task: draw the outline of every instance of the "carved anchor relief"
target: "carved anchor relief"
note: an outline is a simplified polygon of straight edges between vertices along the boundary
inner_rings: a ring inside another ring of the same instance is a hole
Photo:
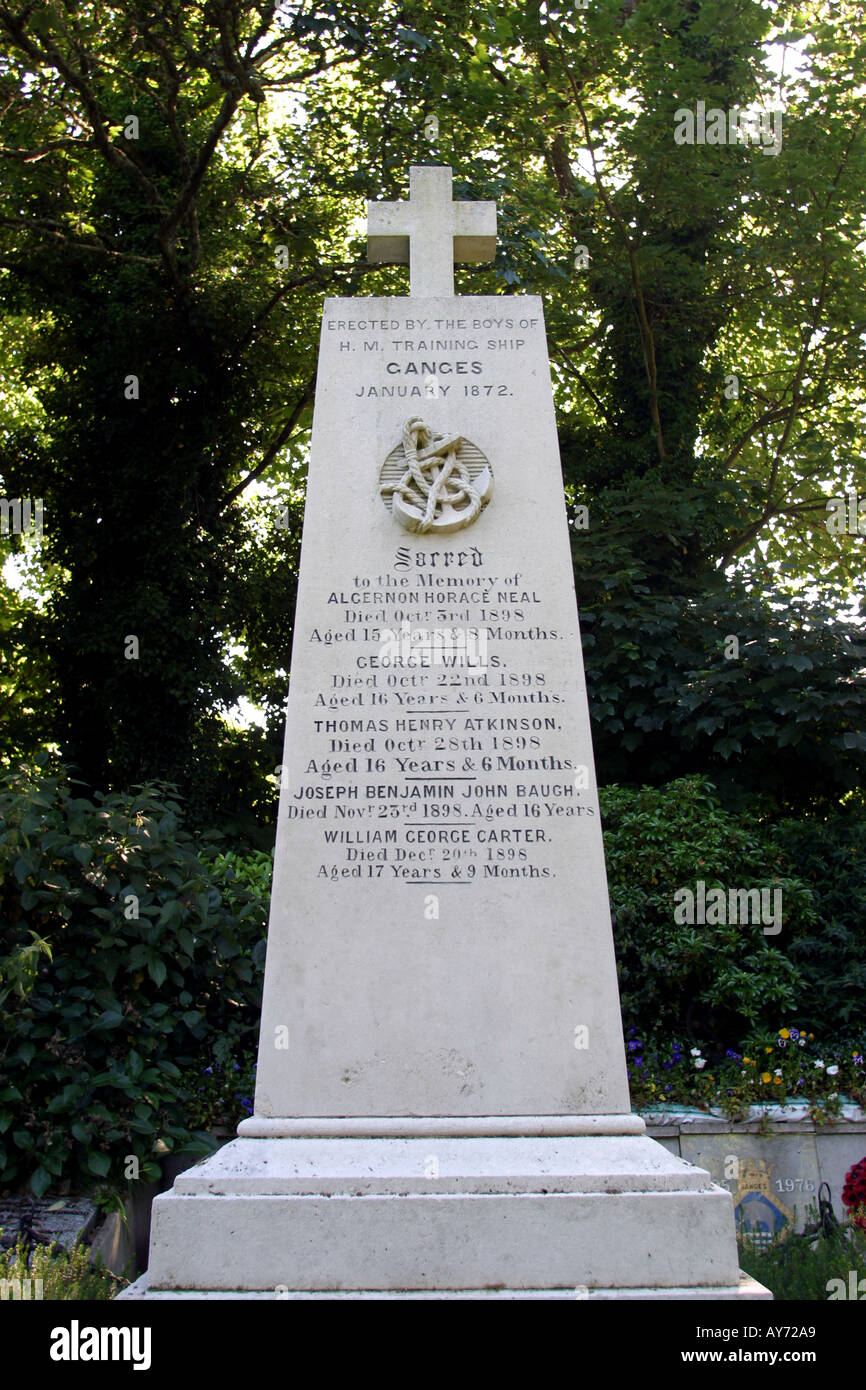
[[[417,533],[449,534],[465,528],[475,521],[492,496],[493,478],[489,462],[475,445],[458,435],[438,435],[418,417],[413,417],[404,426],[401,443],[387,456],[380,473],[380,491],[386,502],[390,497],[392,515],[407,530]]]

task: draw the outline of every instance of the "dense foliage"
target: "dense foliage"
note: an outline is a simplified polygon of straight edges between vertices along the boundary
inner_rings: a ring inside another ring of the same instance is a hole
[[[725,810],[707,781],[693,776],[659,788],[630,789],[614,786],[601,790],[605,843],[624,1014],[628,1024],[681,1030],[685,1036],[741,1042],[748,1027],[774,1028],[793,1008],[802,1024],[824,1033],[829,1019],[834,1027],[858,1027],[862,1014],[866,946],[862,926],[866,913],[863,821],[840,815],[835,822],[782,820]],[[781,893],[781,929],[762,923],[678,923],[675,919],[675,894],[702,881],[706,889],[753,889]]]
[[[77,796],[68,781],[39,769],[5,778],[0,793],[0,1187],[28,1178],[37,1196],[67,1177],[83,1185],[103,1179],[117,1187],[126,1179],[158,1176],[157,1154],[190,1146],[189,1103],[196,1078],[210,1057],[225,1063],[235,1053],[255,1046],[260,1005],[265,922],[262,903],[221,866],[216,871],[197,856],[177,802],[166,788],[154,786],[92,799]]]
[[[457,287],[480,293],[544,294],[568,498],[589,508],[589,529],[574,535],[601,780],[639,784],[709,770],[726,799],[765,792],[791,810],[820,808],[862,780],[864,751],[861,633],[840,611],[859,597],[864,556],[855,536],[827,532],[825,500],[861,483],[865,301],[862,248],[866,156],[857,78],[866,50],[866,18],[854,0],[773,8],[751,0],[597,0],[585,10],[507,1],[296,6],[211,0],[205,6],[61,3],[0,13],[6,60],[0,75],[2,366],[0,473],[6,496],[42,497],[46,520],[27,614],[18,614],[0,666],[12,752],[32,753],[36,737],[52,737],[92,791],[168,776],[181,784],[197,824],[229,823],[251,840],[271,817],[290,639],[320,303],[325,294],[405,292],[405,271],[366,265],[360,227],[366,197],[403,197],[410,162],[452,163],[456,196],[497,199],[501,245],[493,267],[458,268]],[[784,110],[781,146],[675,144],[674,113],[696,103]],[[261,709],[266,727],[234,725],[228,713],[242,694]],[[739,657],[722,654],[729,635],[739,640]]]
[[[192,840],[171,790],[158,785],[92,799],[85,798],[44,764],[6,776],[0,789],[0,1186],[28,1180],[38,1195],[65,1179],[123,1188],[130,1175],[156,1177],[162,1154],[212,1143],[204,1132],[233,1125],[252,1110],[258,1018],[273,856],[259,851],[242,857],[216,840]],[[866,1100],[859,1006],[864,960],[858,925],[866,911],[860,821],[832,830],[793,820],[775,826],[726,811],[707,782],[694,778],[636,792],[615,786],[602,791],[606,852],[633,1101],[642,1106],[671,1102],[719,1106],[736,1116],[755,1101],[805,1098],[821,1118],[838,1112],[840,1095]],[[765,936],[760,924],[692,925],[675,922],[675,893],[698,876],[707,885],[782,889],[781,932]],[[839,854],[821,857],[821,829]],[[829,1041],[827,1018],[846,1041]]]
[[[749,1275],[770,1290],[775,1300],[792,1301],[837,1301],[851,1297],[851,1271],[858,1278],[866,1260],[866,1235],[848,1226],[840,1226],[811,1240],[784,1235],[774,1237],[768,1244],[758,1243],[747,1234],[738,1239],[740,1266]],[[814,1206],[806,1214],[813,1226],[817,1224],[817,1212]]]
[[[114,1180],[123,1153],[153,1163],[155,1139],[171,1148],[249,1097],[268,859],[274,821],[322,298],[328,295],[405,294],[405,269],[367,265],[362,225],[367,198],[404,198],[410,163],[451,164],[456,197],[497,200],[500,238],[495,263],[456,269],[457,292],[543,296],[573,550],[626,1018],[648,1044],[647,1026],[721,1049],[788,1021],[825,1038],[857,1035],[866,970],[866,707],[862,532],[827,528],[827,499],[864,491],[866,137],[862,104],[866,16],[857,0],[779,5],[740,0],[595,0],[586,10],[545,0],[326,0],[51,2],[0,9],[0,495],[43,501],[43,536],[0,534],[0,870],[0,1170],[9,1183],[29,1175],[38,1191],[67,1174]],[[781,934],[676,924],[672,894],[696,880],[784,890]],[[780,146],[676,144],[675,113],[697,104],[783,111]]]

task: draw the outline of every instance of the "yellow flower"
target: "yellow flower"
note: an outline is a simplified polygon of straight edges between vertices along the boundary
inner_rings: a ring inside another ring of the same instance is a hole
[[[767,1046],[766,1048],[765,1046],[765,1053],[770,1053],[774,1050],[771,1046]]]
[[[761,1075],[761,1079],[762,1083],[767,1084],[771,1084],[772,1078],[770,1074],[765,1072]]]
[[[783,1029],[779,1031],[779,1037],[787,1040],[790,1036],[790,1032],[787,1028],[783,1028]]]
[[[751,1059],[746,1056],[742,1059],[745,1065],[750,1065],[754,1064]]]
[[[779,1085],[783,1084],[782,1083],[782,1079],[778,1077],[774,1077],[774,1084]]]

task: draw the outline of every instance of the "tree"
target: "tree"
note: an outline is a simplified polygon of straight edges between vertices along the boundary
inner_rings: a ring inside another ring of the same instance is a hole
[[[2,79],[6,109],[3,157],[10,175],[4,199],[3,291],[8,305],[30,321],[34,339],[25,369],[37,373],[46,428],[36,436],[24,421],[6,433],[0,466],[8,490],[25,489],[46,499],[46,553],[65,575],[52,600],[48,650],[59,684],[56,737],[90,786],[122,785],[149,775],[183,776],[189,772],[197,729],[206,711],[231,702],[238,690],[222,658],[225,592],[244,539],[239,497],[281,455],[307,419],[315,368],[311,287],[351,286],[350,267],[320,260],[320,244],[341,235],[334,209],[303,196],[287,201],[282,170],[266,157],[265,98],[305,89],[336,66],[356,62],[370,40],[370,21],[327,6],[288,18],[278,6],[209,3],[199,12],[184,6],[63,6],[0,10],[0,26],[12,56]],[[266,244],[284,232],[288,266]],[[274,352],[281,355],[280,379],[273,378]]]
[[[378,6],[209,4],[102,7],[70,3],[0,11],[11,59],[2,73],[5,189],[2,294],[30,342],[28,359],[8,353],[11,377],[36,387],[39,427],[23,407],[6,422],[0,465],[7,491],[42,492],[48,505],[47,556],[62,575],[46,615],[46,651],[60,691],[53,732],[92,785],[119,785],[143,776],[179,776],[211,810],[227,785],[233,809],[274,764],[290,648],[292,599],[321,293],[405,293],[404,271],[366,266],[358,219],[365,197],[403,197],[408,164],[441,160],[456,168],[456,196],[497,199],[501,246],[493,267],[458,271],[457,284],[478,292],[545,294],[568,498],[589,506],[591,531],[574,537],[601,773],[627,781],[638,763],[659,779],[706,765],[743,789],[797,801],[797,756],[820,758],[818,802],[854,784],[862,773],[859,633],[831,610],[859,593],[863,547],[825,527],[827,497],[862,484],[864,140],[857,91],[866,33],[859,5],[843,0],[832,23],[817,0],[778,16],[755,0],[597,0],[586,12],[537,0]],[[785,104],[782,146],[677,144],[678,113],[701,102],[724,109]],[[243,690],[267,711],[265,733],[227,734],[223,716]],[[718,648],[731,635],[745,654],[736,669]],[[789,639],[778,605],[800,601]],[[802,587],[820,575],[824,606]],[[779,75],[771,51],[797,59]]]

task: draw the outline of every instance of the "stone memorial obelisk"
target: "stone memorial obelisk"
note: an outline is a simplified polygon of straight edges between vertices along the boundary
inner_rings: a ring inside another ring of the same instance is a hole
[[[369,205],[369,260],[410,263],[410,296],[325,300],[289,695],[254,1115],[240,1123],[237,1139],[178,1180],[154,1205],[149,1273],[130,1292],[151,1297],[233,1292],[253,1296],[544,1297],[734,1297],[740,1292],[731,1195],[650,1139],[630,1107],[581,647],[541,300],[531,296],[454,297],[453,262],[492,260],[496,236],[495,204],[453,201],[450,168],[413,167],[408,202]]]

